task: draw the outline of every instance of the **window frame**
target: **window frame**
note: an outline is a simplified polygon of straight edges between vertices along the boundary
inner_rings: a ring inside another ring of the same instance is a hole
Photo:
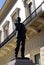
[[[40,61],[39,63],[40,57],[40,53],[39,53],[35,55],[34,54],[35,64],[38,65],[39,65]],[[37,58],[39,55],[39,60],[37,62]]]

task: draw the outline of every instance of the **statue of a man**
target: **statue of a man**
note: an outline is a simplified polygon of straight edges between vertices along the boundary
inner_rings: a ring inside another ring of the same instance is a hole
[[[22,18],[18,17],[17,20],[18,23],[15,23],[16,29],[17,32],[18,30],[17,40],[17,44],[15,50],[15,56],[17,59],[18,53],[20,46],[21,44],[21,57],[24,58],[25,45],[26,33],[26,29],[24,24],[19,22],[22,20],[20,19]]]

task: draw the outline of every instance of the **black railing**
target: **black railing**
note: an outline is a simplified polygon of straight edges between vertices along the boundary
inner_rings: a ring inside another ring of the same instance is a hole
[[[26,25],[32,21],[35,17],[39,15],[42,11],[41,7],[44,2],[44,1],[43,1],[38,8],[36,8],[26,19],[22,22]],[[15,30],[3,41],[0,45],[0,48],[4,46],[10,39],[16,35]]]

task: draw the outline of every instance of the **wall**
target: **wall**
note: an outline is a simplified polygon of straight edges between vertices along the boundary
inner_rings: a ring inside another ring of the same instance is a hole
[[[12,20],[11,15],[16,8],[20,8],[20,12],[19,15],[21,18],[21,22],[25,20],[26,17],[25,8],[22,0],[18,0],[16,4],[15,4],[11,10],[5,18],[0,26],[1,26],[3,30],[3,25],[5,25],[5,22],[9,21],[9,34],[11,34],[13,30],[13,24]],[[40,1],[40,3],[39,2],[39,1],[35,0],[36,8],[38,5],[39,3],[40,4],[42,2],[41,0]],[[4,34],[2,30],[2,39],[3,37],[2,42],[4,39]],[[33,4],[32,9],[35,9],[33,8],[34,4],[34,1],[32,1]],[[38,3],[37,5],[37,1]]]
[[[36,36],[31,39],[26,43],[25,52],[25,53],[27,57],[30,56],[30,57],[33,61],[34,62],[35,62],[34,58],[34,55],[38,54],[39,52],[40,54],[40,48],[44,46],[44,30],[41,31],[41,32],[36,35]]]
[[[1,25],[1,26],[3,30],[3,24],[4,26],[6,22],[9,21],[9,34],[11,34],[13,30],[13,24],[12,20],[11,15],[16,8],[20,8],[20,12],[19,15],[21,18],[21,22],[25,20],[25,10],[22,0],[18,0],[17,3],[16,3],[8,14],[3,21]],[[3,40],[2,41],[4,40],[4,36],[3,38],[4,34],[3,35],[4,31],[2,31],[2,36]]]

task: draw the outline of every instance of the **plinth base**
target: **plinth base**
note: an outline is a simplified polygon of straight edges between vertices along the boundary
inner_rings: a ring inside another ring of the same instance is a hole
[[[9,62],[8,65],[35,65],[35,63],[33,63],[33,61],[28,58],[16,58],[18,59],[14,59]]]

